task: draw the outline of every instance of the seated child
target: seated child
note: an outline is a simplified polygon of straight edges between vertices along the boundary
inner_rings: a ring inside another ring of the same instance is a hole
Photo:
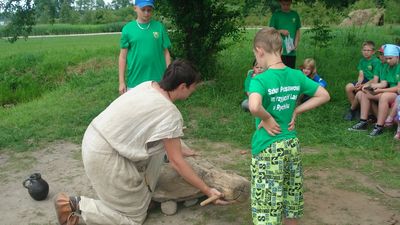
[[[353,131],[363,131],[367,130],[368,123],[367,118],[371,103],[371,102],[378,102],[378,115],[377,122],[373,129],[369,135],[374,137],[383,133],[383,127],[389,111],[389,106],[393,104],[397,96],[397,93],[400,87],[400,72],[399,59],[400,47],[395,45],[390,44],[386,44],[384,47],[384,55],[387,63],[383,67],[379,75],[380,83],[373,83],[368,86],[364,86],[363,90],[364,91],[360,92],[361,96],[361,110],[360,121],[349,129]]]
[[[358,73],[358,78],[357,82],[349,83],[346,85],[345,89],[348,100],[352,106],[350,108],[344,117],[345,120],[353,120],[356,115],[359,104],[359,98],[356,98],[356,93],[362,89],[363,85],[373,82],[374,75],[378,75],[379,71],[379,66],[380,62],[378,58],[374,55],[375,51],[374,52],[375,45],[373,41],[365,41],[362,45],[362,50],[361,50],[363,57],[359,62],[357,67]]]
[[[311,58],[306,58],[304,61],[302,66],[300,66],[300,68],[305,75],[309,78],[317,83],[322,87],[326,88],[327,84],[327,82],[320,77],[317,73],[316,64],[315,60]],[[300,98],[300,102],[302,103],[306,101],[310,98],[310,96],[304,95],[301,97]]]
[[[253,69],[252,69],[247,72],[247,76],[245,81],[244,84],[245,99],[242,101],[241,106],[243,110],[247,112],[249,111],[248,100],[249,92],[248,92],[250,84],[251,79],[258,74],[263,72],[264,70],[262,67],[258,66],[256,59],[254,59],[253,64]]]

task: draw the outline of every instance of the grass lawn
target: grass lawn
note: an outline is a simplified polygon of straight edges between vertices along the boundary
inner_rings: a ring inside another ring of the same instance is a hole
[[[37,82],[30,91],[35,94],[35,98],[24,101],[16,106],[0,108],[0,152],[11,151],[29,151],[56,140],[64,140],[80,143],[83,133],[90,121],[118,96],[118,76],[117,63],[119,34],[102,36],[30,39],[11,45],[5,42],[0,42],[0,86],[19,77]],[[393,140],[394,130],[388,130],[380,137],[370,138],[364,133],[346,131],[354,122],[343,121],[342,117],[348,106],[344,90],[345,84],[357,79],[356,65],[361,56],[361,43],[365,40],[373,40],[379,46],[384,43],[393,42],[400,34],[400,27],[382,27],[376,28],[364,27],[360,29],[351,28],[334,30],[335,37],[326,49],[315,48],[309,40],[309,34],[303,34],[297,58],[297,66],[307,57],[313,57],[317,60],[318,72],[328,83],[328,90],[331,95],[331,101],[324,106],[299,116],[297,123],[298,137],[304,147],[319,149],[317,153],[304,156],[304,168],[332,167],[353,169],[369,175],[375,180],[392,188],[400,189],[400,175],[397,170],[400,166],[400,143]],[[184,117],[187,129],[185,138],[222,142],[226,142],[241,149],[250,149],[251,136],[255,126],[251,115],[241,110],[240,103],[244,96],[243,84],[247,70],[251,68],[253,59],[252,48],[252,39],[256,31],[250,30],[243,36],[243,40],[239,41],[220,53],[218,59],[218,73],[215,80],[205,82],[187,101],[177,103]],[[248,175],[248,162],[234,161],[234,168]],[[35,90],[42,87],[42,83],[48,86],[36,94]],[[50,79],[57,82],[48,82],[47,73]],[[358,161],[356,168],[353,161]]]

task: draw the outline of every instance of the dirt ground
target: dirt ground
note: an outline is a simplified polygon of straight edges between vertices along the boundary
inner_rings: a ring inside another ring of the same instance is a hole
[[[28,153],[0,153],[0,198],[3,202],[0,206],[0,225],[49,224],[57,224],[53,208],[52,199],[56,193],[63,191],[72,194],[96,197],[94,192],[84,172],[80,155],[80,145],[65,142],[57,142],[43,149]],[[366,176],[359,173],[343,169],[333,171],[328,169],[314,171],[305,169],[305,215],[300,223],[304,225],[400,225],[400,213],[399,206],[400,198],[393,198],[377,190],[376,185]],[[222,212],[220,207],[211,205],[202,208],[198,204],[187,208],[182,205],[179,206],[178,213],[172,216],[165,216],[157,209],[149,215],[145,225],[159,225],[163,224],[184,225],[190,224],[197,225],[228,225],[251,224],[250,217],[245,221],[238,219],[227,219],[218,215]],[[29,195],[27,190],[22,185],[22,181],[35,172],[39,172],[49,184],[50,190],[48,197],[43,201],[35,201]],[[248,154],[241,154],[243,150],[233,148],[227,144],[221,143],[211,143],[209,147],[213,148],[217,151],[223,148],[223,157],[210,157],[210,161],[221,164],[228,163],[233,159],[237,160],[241,158],[248,159]],[[229,206],[245,214],[250,215],[248,203]],[[352,188],[340,188],[340,183],[350,183]],[[306,149],[305,154],[312,154],[318,150]],[[400,194],[400,190],[387,190],[392,193]],[[201,157],[205,158],[209,157],[204,153]]]

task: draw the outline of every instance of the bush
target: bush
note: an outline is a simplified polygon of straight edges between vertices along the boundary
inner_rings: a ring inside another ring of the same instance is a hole
[[[323,2],[319,1],[315,1],[315,2],[311,4],[307,4],[304,2],[296,2],[293,6],[292,8],[298,12],[300,16],[303,25],[304,25],[308,26],[313,25],[314,21],[318,21],[318,23],[327,24],[336,24],[338,23],[344,18],[343,13],[341,13],[338,9],[334,8],[328,8]]]
[[[400,5],[398,0],[386,0],[384,1],[385,11],[385,23],[394,24],[399,24],[400,22]]]
[[[229,37],[238,37],[240,29],[240,13],[238,9],[228,8],[226,3],[220,1],[212,0],[163,0],[156,6],[166,17],[171,19],[171,23],[174,31],[170,33],[174,44],[171,51],[173,56],[185,58],[195,63],[202,73],[205,78],[213,78],[215,75],[215,57],[217,52],[227,47],[223,42],[224,38]]]

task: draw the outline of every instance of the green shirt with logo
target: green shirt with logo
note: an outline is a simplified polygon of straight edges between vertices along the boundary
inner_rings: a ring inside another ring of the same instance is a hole
[[[246,100],[248,97],[246,93],[249,92],[250,82],[252,80],[253,76],[254,70],[249,70],[246,77],[244,84],[244,91],[246,95]]]
[[[249,92],[254,93],[259,93],[262,97],[262,105],[273,117],[279,125],[281,129],[281,133],[274,136],[269,135],[267,131],[263,128],[257,129],[254,133],[252,140],[252,154],[255,155],[264,150],[273,143],[277,141],[296,137],[296,133],[295,130],[289,131],[288,126],[292,118],[293,113],[296,106],[298,95],[305,94],[309,96],[313,96],[318,88],[319,84],[310,79],[299,70],[295,70],[288,67],[281,69],[270,69],[256,76],[251,80]],[[256,126],[261,122],[261,118],[256,118]]]
[[[164,50],[170,47],[171,43],[165,28],[160,22],[153,20],[146,24],[139,24],[139,26],[135,20],[125,25],[122,30],[122,35],[120,41],[120,47],[128,49],[126,60],[127,60],[127,87],[132,88],[143,82],[153,80],[160,81],[166,68],[166,63],[164,54]]]
[[[269,26],[274,28],[278,30],[284,29],[289,31],[290,35],[294,42],[296,35],[297,30],[300,29],[301,25],[300,17],[296,11],[291,10],[288,12],[284,12],[280,10],[277,10],[277,11],[273,13],[269,23]],[[295,50],[290,52],[291,53],[287,54],[286,47],[283,41],[285,37],[285,36],[281,35],[283,44],[283,50],[282,55],[294,56],[296,55]]]
[[[386,80],[388,83],[388,87],[394,87],[398,85],[398,82],[400,82],[400,68],[399,64],[397,64],[394,66],[390,66],[387,63],[383,65],[380,76],[380,80]]]
[[[358,71],[363,71],[363,73],[366,79],[371,80],[374,78],[374,75],[378,75],[380,72],[381,61],[375,56],[374,55],[369,59],[364,58],[360,59],[359,63],[357,67]]]

